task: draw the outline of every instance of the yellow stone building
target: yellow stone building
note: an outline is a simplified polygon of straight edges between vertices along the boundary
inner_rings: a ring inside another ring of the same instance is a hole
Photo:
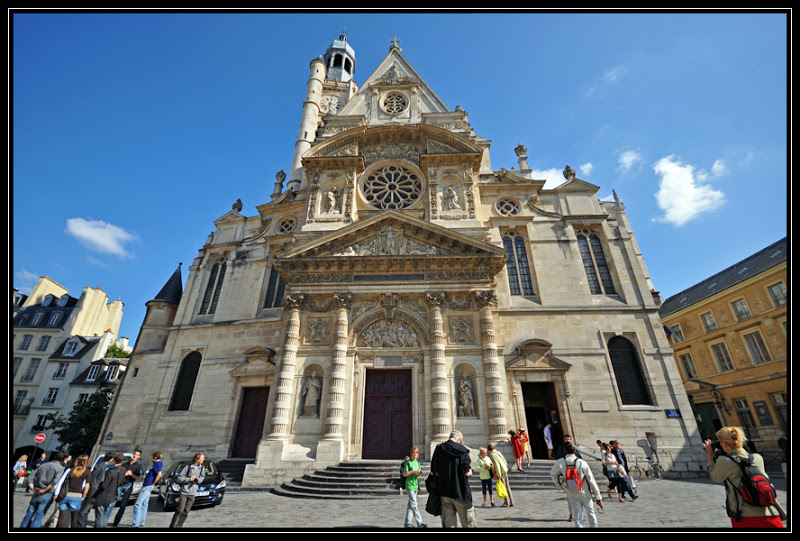
[[[659,310],[668,333],[676,359],[703,438],[711,438],[721,426],[732,425],[742,426],[759,450],[777,451],[777,438],[787,430],[788,400],[787,375],[787,305],[788,293],[787,270],[787,242],[784,238],[721,272],[665,300]]]

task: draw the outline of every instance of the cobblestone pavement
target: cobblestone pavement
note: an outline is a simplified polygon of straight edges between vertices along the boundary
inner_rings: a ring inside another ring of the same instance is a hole
[[[220,506],[191,509],[184,528],[202,530],[230,530],[354,529],[403,528],[407,499],[406,495],[372,500],[321,500],[288,498],[271,494],[266,490],[243,489],[231,487]],[[613,493],[611,501],[604,497],[605,509],[598,517],[600,527],[626,530],[671,529],[697,530],[711,528],[731,528],[724,509],[724,486],[706,479],[647,481],[639,482],[639,499],[620,504]],[[479,491],[473,491],[478,527],[489,529],[547,529],[575,528],[568,520],[567,502],[562,493],[554,488],[513,492],[515,507],[481,507],[482,497]],[[163,529],[169,526],[173,512],[165,512],[160,502],[152,499],[145,529]],[[26,511],[30,495],[23,493],[13,493],[10,507],[9,530],[18,527]],[[420,494],[418,500],[422,515],[429,528],[441,528],[440,517],[434,517],[423,511],[428,495]],[[773,478],[781,504],[787,509],[786,478]],[[131,529],[133,504],[127,507],[118,529]],[[94,526],[91,512],[89,526]]]

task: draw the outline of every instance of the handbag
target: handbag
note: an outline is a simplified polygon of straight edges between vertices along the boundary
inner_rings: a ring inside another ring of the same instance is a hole
[[[500,480],[498,479],[496,483],[496,491],[499,498],[504,499],[508,499],[508,494],[505,487],[504,483]]]
[[[428,493],[428,497],[425,508],[426,512],[434,516],[439,516],[441,513],[441,502],[436,490],[436,476],[432,473],[429,474],[425,481],[426,490]]]

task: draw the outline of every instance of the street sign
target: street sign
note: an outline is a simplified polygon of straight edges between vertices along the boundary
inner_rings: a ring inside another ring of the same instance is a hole
[[[46,438],[45,434],[41,433],[40,433],[35,436],[34,440],[36,443],[40,443],[44,441]]]

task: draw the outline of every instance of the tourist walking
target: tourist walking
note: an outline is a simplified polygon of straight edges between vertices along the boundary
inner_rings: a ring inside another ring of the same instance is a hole
[[[196,497],[197,490],[198,485],[204,481],[204,468],[203,464],[205,457],[203,453],[197,453],[193,458],[192,463],[182,468],[175,481],[180,487],[180,492],[176,509],[169,528],[182,528]]]
[[[493,445],[489,444],[487,447],[488,454],[492,462],[496,480],[503,483],[503,488],[505,491],[505,497],[502,496],[498,487],[498,497],[506,500],[502,507],[510,507],[514,506],[513,498],[510,486],[508,480],[508,465],[506,459],[499,450],[495,449]]]
[[[410,458],[403,464],[404,487],[408,495],[408,502],[404,526],[407,528],[413,528],[415,520],[418,528],[426,528],[427,526],[423,520],[417,504],[417,495],[419,491],[419,477],[422,472],[420,466],[419,459],[420,453],[418,447],[413,447],[410,452]]]
[[[589,527],[597,528],[598,524],[593,502],[593,497],[597,499],[598,506],[603,506],[601,493],[588,464],[583,459],[578,457],[573,442],[564,442],[564,456],[557,459],[550,473],[552,481],[566,493],[574,517],[575,527],[584,528],[584,515],[587,519]]]

